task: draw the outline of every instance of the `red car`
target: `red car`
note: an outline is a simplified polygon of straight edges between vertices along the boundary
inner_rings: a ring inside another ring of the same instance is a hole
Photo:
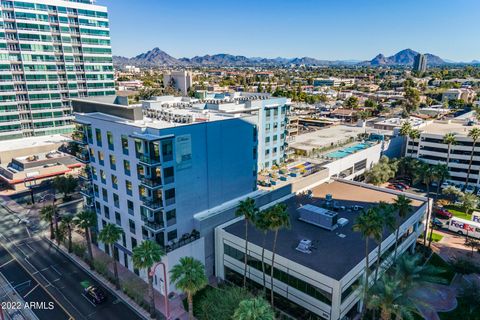
[[[411,187],[405,183],[401,182],[396,182],[396,184],[401,186],[405,189],[409,189]]]
[[[445,209],[440,207],[438,207],[433,209],[433,213],[434,213],[436,217],[447,219],[449,219],[453,217],[452,213]]]
[[[390,184],[386,186],[386,188],[394,190],[398,190],[397,187],[391,184]]]

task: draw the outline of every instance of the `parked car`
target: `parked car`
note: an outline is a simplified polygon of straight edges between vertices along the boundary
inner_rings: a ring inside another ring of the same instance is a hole
[[[433,209],[433,213],[434,213],[436,217],[447,219],[449,219],[453,216],[451,212],[450,212],[446,209],[442,207],[434,207]]]
[[[398,190],[397,187],[391,184],[390,184],[386,186],[386,188],[394,190]]]
[[[404,191],[406,189],[403,185],[398,183],[395,183],[393,184],[394,186],[397,190]]]
[[[431,184],[432,187],[437,187],[438,185],[439,184],[435,181],[431,182]]]
[[[440,229],[444,227],[444,223],[439,219],[437,218],[433,218],[431,222],[431,224],[432,228],[436,229]]]
[[[441,185],[441,189],[444,189],[450,186],[450,183],[447,182],[443,182]]]
[[[401,186],[405,189],[409,189],[410,187],[409,185],[403,182],[396,182],[397,185]]]
[[[465,189],[465,192],[471,194],[473,194],[475,191],[475,187],[471,185],[467,185]]]
[[[106,296],[102,289],[101,290],[98,286],[92,285],[90,286],[89,286],[84,289],[84,293],[85,297],[95,304],[100,304],[106,300]]]

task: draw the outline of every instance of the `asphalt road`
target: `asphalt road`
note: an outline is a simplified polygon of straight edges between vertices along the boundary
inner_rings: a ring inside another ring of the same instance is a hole
[[[19,222],[19,217],[26,217],[27,213],[16,215],[10,213],[0,206],[0,266],[0,271],[13,285],[25,283],[25,288],[19,288],[19,294],[26,296],[26,300],[54,302],[55,306],[52,310],[33,310],[41,320],[82,319],[121,319],[130,320],[143,319],[136,312],[105,288],[103,288],[107,296],[107,300],[99,305],[95,305],[83,296],[81,282],[86,280],[92,284],[100,285],[95,280],[47,241],[39,236],[41,229],[37,225],[33,228],[28,228]]]

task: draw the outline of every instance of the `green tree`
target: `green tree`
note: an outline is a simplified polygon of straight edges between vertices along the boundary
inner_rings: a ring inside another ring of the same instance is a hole
[[[419,139],[421,134],[419,130],[415,129],[411,130],[410,129],[408,136],[409,138],[412,142],[412,150],[416,149],[415,148],[415,144],[414,146],[415,140]],[[413,157],[413,150],[412,153],[411,152],[410,157]]]
[[[470,214],[478,205],[478,198],[477,196],[473,194],[466,193],[462,196],[461,200],[463,209],[465,210],[467,214]]]
[[[262,266],[263,288],[264,292],[266,289],[266,285],[265,264],[264,260],[265,252],[265,248],[267,236],[269,229],[268,210],[270,210],[271,209],[267,209],[267,211],[262,211],[258,213],[256,218],[254,221],[255,227],[263,233],[262,248],[261,260]]]
[[[422,256],[418,254],[410,255],[412,254],[404,254],[399,258],[394,266],[394,271],[397,277],[400,281],[398,288],[401,289],[407,289],[418,288],[424,286],[428,283],[434,283],[445,284],[448,282],[442,276],[445,270],[431,264],[427,264],[423,263]]]
[[[194,307],[194,314],[198,319],[227,320],[231,320],[241,301],[252,298],[252,294],[247,290],[242,287],[231,285],[220,285],[216,288],[210,288],[205,290],[205,294]]]
[[[433,167],[427,163],[422,163],[421,167],[419,168],[420,172],[421,181],[426,185],[427,194],[426,195],[429,202],[430,200],[430,191],[431,183],[435,180],[436,174],[434,167]],[[431,219],[431,210],[430,206],[428,206],[426,223],[423,238],[424,236],[424,246],[428,245],[427,244],[426,242],[427,240],[427,234]]]
[[[381,220],[379,216],[378,208],[373,207],[366,210],[364,210],[356,217],[355,222],[353,226],[353,230],[361,233],[365,241],[365,276],[364,301],[368,301],[369,274],[369,239],[379,239],[382,232],[383,228]],[[362,309],[362,318],[365,314],[366,308],[365,302]]]
[[[179,259],[179,264],[175,265],[170,272],[171,278],[172,283],[175,283],[176,287],[186,293],[187,297],[189,313],[189,319],[192,320],[194,319],[193,312],[193,295],[205,287],[208,283],[203,264],[199,261],[191,257],[183,257]]]
[[[63,193],[64,197],[64,199],[68,199],[70,194],[74,192],[78,185],[78,180],[71,175],[67,175],[69,176],[56,176],[53,180],[53,186],[56,191],[60,193]]]
[[[480,313],[480,284],[473,282],[462,285],[464,286],[460,288],[458,297],[459,305],[456,310],[461,310],[463,313],[457,315],[463,320],[478,320],[478,316]]]
[[[410,114],[418,109],[420,102],[420,95],[418,90],[412,87],[406,87],[405,90],[404,100],[403,103],[404,109],[407,114]]]
[[[365,173],[366,181],[375,185],[380,185],[395,177],[398,167],[396,162],[390,161],[387,156],[382,156],[377,164],[373,165],[372,168]]]
[[[249,223],[255,220],[258,210],[255,205],[255,200],[248,198],[240,202],[238,208],[235,213],[237,217],[244,216],[245,234],[245,244],[244,267],[244,272],[243,287],[246,287],[247,268],[248,264],[247,262],[248,244],[248,231]]]
[[[156,312],[154,296],[153,279],[152,268],[155,263],[159,262],[164,254],[161,248],[158,244],[154,242],[149,240],[145,240],[139,245],[133,249],[132,260],[134,267],[138,269],[145,269],[147,274],[148,280],[148,293],[150,300],[150,314],[151,318],[156,318]]]
[[[275,319],[275,315],[273,309],[268,303],[268,302],[261,298],[253,298],[241,301],[238,307],[233,316],[233,320],[271,320]]]
[[[468,137],[470,137],[471,138],[473,143],[472,146],[469,163],[466,180],[466,185],[468,185],[470,176],[471,168],[473,161],[474,153],[476,146],[477,141],[480,139],[480,128],[472,128],[468,133]]]
[[[400,227],[401,223],[406,216],[411,212],[412,208],[411,206],[412,200],[404,195],[398,195],[396,199],[395,198],[394,203],[393,205],[398,214],[400,221],[397,220],[398,222],[396,226],[395,247],[394,252],[394,261],[396,260],[398,248],[399,236]]]
[[[456,144],[456,138],[455,133],[450,132],[450,133],[445,134],[443,137],[443,143],[448,145],[447,154],[447,166],[449,165],[450,161],[451,150],[451,146]]]
[[[381,262],[381,256],[383,237],[384,231],[392,232],[396,227],[396,223],[395,208],[394,206],[386,202],[381,201],[378,206],[380,222],[382,226],[382,231],[376,235],[380,236],[376,239],[378,244],[378,250],[375,273],[374,277],[375,281],[378,279],[378,273],[380,268]]]
[[[287,210],[287,206],[283,203],[275,205],[271,210],[268,210],[266,214],[266,218],[268,222],[269,230],[274,232],[274,238],[273,243],[272,254],[270,280],[270,301],[273,308],[274,302],[274,289],[273,285],[274,281],[274,269],[276,247],[277,243],[278,235],[279,230],[290,227],[290,218]]]
[[[354,109],[358,108],[358,98],[354,96],[351,96],[345,100],[344,105],[347,109]]]
[[[39,215],[41,220],[46,222],[49,223],[50,233],[50,239],[54,239],[55,237],[54,223],[55,213],[55,209],[53,205],[48,205],[43,207],[40,211]]]
[[[406,154],[405,153],[407,140],[406,137],[408,137],[413,128],[412,127],[411,123],[408,121],[404,121],[399,131],[400,136],[404,137],[405,141],[403,142],[406,142],[402,144],[403,151],[402,149],[402,155]]]
[[[96,226],[97,220],[96,213],[92,211],[89,210],[81,212],[75,216],[73,220],[75,225],[80,228],[84,230],[87,244],[88,258],[88,262],[92,270],[93,268],[93,256],[91,238],[91,228]]]
[[[59,227],[66,236],[67,236],[68,240],[68,252],[71,253],[72,251],[72,234],[74,226],[73,220],[73,216],[69,215],[64,215],[66,216],[63,216],[60,222],[60,227]]]
[[[117,259],[114,248],[114,244],[121,239],[123,232],[121,228],[114,224],[109,223],[103,227],[98,236],[99,240],[109,247],[111,253],[113,258],[114,273],[116,289],[119,290],[120,288],[117,265]]]

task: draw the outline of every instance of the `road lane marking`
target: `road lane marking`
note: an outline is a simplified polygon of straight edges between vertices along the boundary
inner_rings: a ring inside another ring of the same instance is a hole
[[[51,268],[60,276],[63,274],[57,270],[54,266],[55,265],[51,265]]]
[[[15,260],[13,258],[11,259],[0,266],[0,268],[4,267],[4,266],[13,261]]]
[[[38,282],[37,285],[32,288],[28,293],[23,296],[23,298],[25,298],[39,286]]]

